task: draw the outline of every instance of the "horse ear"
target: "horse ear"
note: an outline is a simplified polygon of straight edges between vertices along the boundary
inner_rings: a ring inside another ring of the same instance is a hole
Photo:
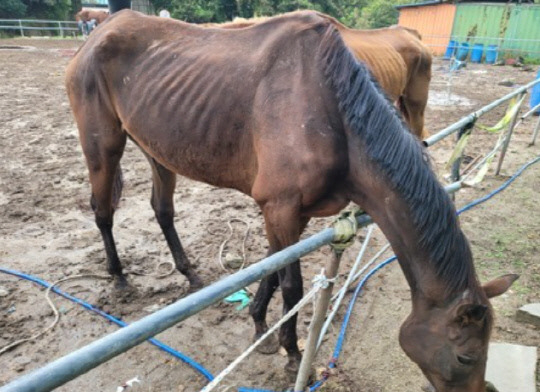
[[[518,279],[520,275],[514,274],[507,274],[492,280],[482,286],[485,293],[488,298],[492,298],[500,295],[507,291],[514,281]]]
[[[463,327],[468,325],[472,323],[479,323],[483,321],[487,311],[488,307],[484,305],[478,304],[464,304],[459,306],[456,312],[456,321]]]

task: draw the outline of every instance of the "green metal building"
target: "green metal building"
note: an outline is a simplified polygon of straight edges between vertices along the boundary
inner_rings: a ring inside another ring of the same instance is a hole
[[[439,54],[444,53],[444,47],[452,40],[460,43],[467,42],[471,47],[475,44],[483,44],[485,49],[489,45],[497,45],[500,55],[511,57],[521,56],[540,60],[540,3],[513,1],[502,1],[492,0],[488,2],[476,1],[466,1],[428,0],[423,2],[395,6],[400,12],[399,24],[408,27],[417,29],[422,35],[428,46],[432,46],[434,53]]]
[[[462,2],[457,4],[452,31],[452,39],[462,42],[467,42],[472,45],[476,43],[481,43],[485,45],[498,45],[502,54],[509,57],[515,57],[520,56],[540,59],[540,5],[531,4]]]

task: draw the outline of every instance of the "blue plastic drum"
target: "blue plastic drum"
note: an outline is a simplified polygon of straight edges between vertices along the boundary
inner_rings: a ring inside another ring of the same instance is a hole
[[[485,61],[488,64],[493,64],[497,61],[498,55],[498,46],[496,45],[488,45],[486,52]]]
[[[447,48],[443,58],[445,60],[449,60],[455,55],[457,44],[458,46],[458,42],[454,40],[450,40]]]
[[[466,60],[469,52],[470,48],[469,44],[467,42],[463,42],[458,47],[456,56],[457,60],[462,61]]]
[[[540,83],[533,86],[533,87],[531,91],[530,100],[530,107],[531,109],[537,105],[540,104]],[[539,109],[535,111],[535,114],[540,115],[540,109]],[[537,74],[537,79],[540,79],[540,69]]]
[[[481,63],[482,58],[483,54],[483,50],[484,46],[483,44],[474,44],[471,54],[471,56],[470,58],[472,63]]]

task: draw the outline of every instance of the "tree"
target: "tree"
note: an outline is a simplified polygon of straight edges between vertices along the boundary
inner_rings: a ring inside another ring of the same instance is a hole
[[[27,8],[26,11],[26,16],[37,18],[57,20],[64,20],[71,19],[70,15],[71,7],[71,0],[22,0],[25,4]]]
[[[358,27],[371,29],[385,27],[398,23],[399,12],[393,7],[398,2],[390,0],[375,0],[366,5],[362,10],[360,19],[358,22]]]
[[[25,16],[26,10],[26,5],[20,0],[2,0],[0,3],[0,18],[20,18]]]

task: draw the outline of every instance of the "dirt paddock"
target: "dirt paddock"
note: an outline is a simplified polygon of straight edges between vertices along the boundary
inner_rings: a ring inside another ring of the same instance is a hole
[[[35,275],[51,282],[76,274],[106,274],[104,248],[90,208],[87,172],[63,85],[64,68],[81,41],[20,39],[0,41],[0,266]],[[515,322],[515,312],[520,305],[540,300],[540,270],[538,259],[540,248],[540,164],[529,169],[508,190],[460,217],[463,227],[471,243],[479,276],[484,281],[512,271],[522,276],[507,294],[493,300],[497,318],[492,340],[540,346],[540,333],[531,326]],[[164,278],[156,278],[156,265],[171,258],[149,203],[151,169],[134,144],[129,142],[122,163],[125,176],[124,194],[115,217],[115,235],[120,256],[127,271],[145,272],[152,276],[129,275],[136,292],[119,297],[108,280],[80,279],[62,283],[61,288],[129,322],[140,318],[186,294],[187,282],[178,272]],[[421,372],[400,350],[397,339],[399,326],[410,310],[408,288],[397,263],[386,268],[371,280],[355,308],[338,368],[321,390],[338,392],[419,391],[424,381]],[[220,246],[227,235],[227,222],[232,219],[243,219],[251,227],[246,242],[247,264],[261,260],[266,250],[262,217],[252,199],[235,192],[179,178],[176,195],[176,225],[187,251],[207,285],[228,274],[217,261]],[[453,76],[451,90],[446,87],[448,64],[438,59],[433,66],[434,75],[426,126],[433,133],[534,78],[535,73],[516,68],[470,64]],[[253,328],[247,309],[237,311],[236,305],[219,303],[156,337],[199,362],[216,375],[250,344]],[[137,375],[142,383],[133,385],[133,391],[199,391],[206,379],[185,364],[145,343],[57,389],[61,391],[112,391]],[[55,329],[34,342],[24,343],[0,356],[0,386],[117,329],[114,325],[57,296],[52,297],[62,315]],[[0,273],[0,348],[44,328],[54,319],[41,287]],[[517,128],[500,177],[494,176],[494,165],[479,187],[462,189],[455,199],[458,207],[491,191],[526,162],[540,154],[540,144],[528,147],[536,117]],[[291,387],[282,370],[287,358],[279,354],[266,356],[254,352],[217,390],[225,391],[229,385],[281,390]],[[330,251],[326,247],[303,259],[304,289],[311,288],[311,278],[321,270]],[[489,151],[498,136],[477,130],[465,151],[472,158]],[[430,149],[441,180],[447,172],[444,166],[455,142],[452,137]],[[331,356],[343,314],[341,309],[315,364],[316,368],[323,368]],[[240,255],[246,224],[232,221],[234,232],[223,253]],[[299,337],[306,338],[312,305],[302,310],[299,319]],[[504,115],[505,105],[478,121],[492,126]],[[361,246],[359,241],[345,254],[341,272],[350,266]],[[270,305],[269,320],[277,320],[282,312],[280,294]],[[332,219],[320,219],[311,221],[305,237],[327,226]],[[386,243],[377,230],[368,257]],[[505,80],[515,83],[514,88],[498,85]]]

